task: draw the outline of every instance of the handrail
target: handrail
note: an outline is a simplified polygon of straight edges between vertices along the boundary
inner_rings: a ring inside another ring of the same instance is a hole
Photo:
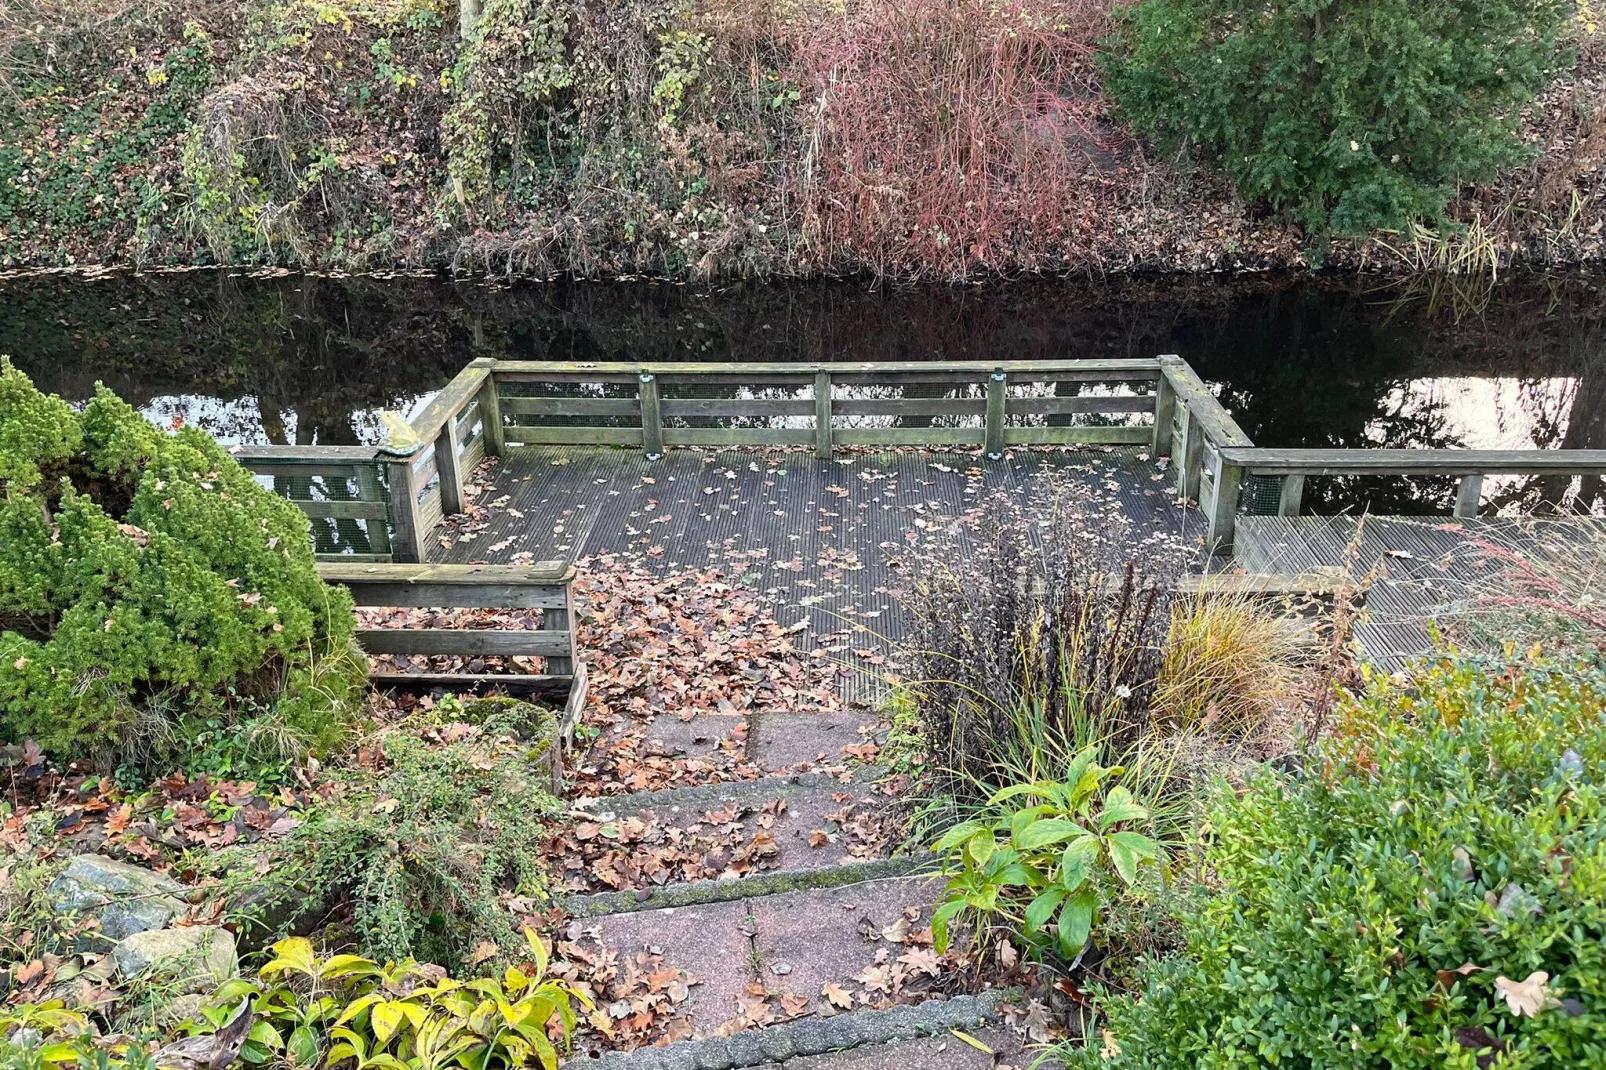
[[[1512,450],[1441,449],[1246,448],[1226,447],[1219,451],[1224,462],[1241,466],[1253,474],[1355,475],[1380,473],[1462,475],[1485,474],[1594,474],[1606,472],[1606,449]]]
[[[1253,446],[1252,441],[1193,370],[1179,355],[1163,355],[1158,358],[1164,374],[1162,394],[1170,394],[1171,419],[1165,435],[1157,433],[1155,453],[1169,452],[1177,472],[1177,492],[1182,499],[1197,498],[1206,516],[1206,543],[1219,549],[1230,548],[1239,495],[1238,470],[1222,466],[1219,455],[1224,448]]]
[[[1164,401],[1162,364],[1156,357],[1018,361],[761,363],[498,361],[491,364],[490,381],[498,389],[498,414],[537,417],[537,423],[513,422],[501,428],[505,441],[520,444],[637,446],[652,460],[672,446],[813,446],[817,457],[828,460],[840,446],[979,447],[988,458],[1001,458],[1008,446],[1154,444],[1166,425],[1055,422],[1053,417],[1082,413],[1159,413]],[[1010,382],[1048,382],[1157,383],[1154,394],[1124,395],[1069,394],[1051,397],[1010,396]],[[702,382],[728,386],[812,387],[812,397],[711,399],[676,396],[661,387]],[[981,397],[843,397],[836,386],[951,383],[983,388]],[[634,387],[634,396],[580,397],[502,392],[500,387],[524,384],[615,384]],[[836,426],[836,416],[913,417],[932,418],[921,426]],[[793,425],[718,423],[730,417],[799,418]]]
[[[1278,448],[1246,448],[1229,446],[1217,449],[1218,463],[1226,478],[1235,483],[1245,474],[1282,477],[1278,515],[1297,516],[1300,512],[1305,481],[1308,476],[1345,475],[1433,475],[1458,477],[1453,516],[1460,518],[1476,517],[1480,505],[1484,478],[1488,475],[1606,475],[1606,449],[1538,450]],[[1212,540],[1230,547],[1232,522],[1230,516],[1225,524],[1226,540]]]
[[[582,362],[496,360],[492,366],[495,374],[561,373],[566,374],[606,374],[629,378],[641,374],[735,377],[742,378],[756,374],[811,378],[818,373],[908,376],[920,378],[947,373],[962,373],[981,376],[1000,370],[1009,373],[1087,372],[1116,380],[1129,372],[1134,379],[1154,379],[1162,366],[1158,358],[1097,358],[1093,359],[917,362]]]

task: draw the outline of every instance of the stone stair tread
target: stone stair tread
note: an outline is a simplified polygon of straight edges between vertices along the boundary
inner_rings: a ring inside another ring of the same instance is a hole
[[[763,1064],[755,1070],[844,1070],[992,1070],[997,1067],[1008,1066],[1024,1070],[1033,1065],[1036,1055],[1025,1051],[1018,1034],[1011,1028],[1000,1026],[986,1026],[969,1033],[993,1050],[993,1054],[986,1053],[949,1034],[856,1047],[845,1051],[798,1057],[784,1062]]]
[[[822,991],[830,983],[856,999],[886,997],[890,994],[871,992],[856,979],[876,966],[892,973],[899,956],[922,947],[912,940],[930,925],[930,918],[943,886],[939,877],[921,876],[876,881],[842,887],[785,892],[751,900],[749,905],[754,918],[755,944],[763,983],[773,992],[808,998],[811,1013],[834,1013],[844,1009],[829,1004]],[[883,932],[899,925],[908,932],[908,943],[882,937]],[[917,986],[935,980],[926,974],[912,979]]]
[[[879,715],[871,710],[846,709],[826,712],[764,712],[757,717],[751,729],[749,752],[752,759],[767,776],[781,772],[840,767],[849,763],[855,757],[841,750],[845,746],[860,746],[867,743],[879,722]]]
[[[883,1010],[864,1010],[828,1018],[808,1016],[739,1031],[628,1051],[577,1050],[565,1064],[566,1069],[586,1066],[601,1070],[876,1070],[899,1067],[957,1070],[1030,1066],[1034,1057],[1024,1050],[1015,1030],[1005,1024],[1004,1005],[1019,999],[1018,994],[993,989],[980,995],[927,1000]],[[992,1054],[975,1049],[953,1034],[959,1029],[992,1048]]]
[[[596,817],[584,827],[600,825],[616,836],[644,828],[637,852],[676,848],[681,856],[695,849],[683,845],[705,843],[716,845],[705,856],[707,864],[701,878],[719,878],[733,858],[758,843],[763,849],[756,868],[790,870],[814,869],[837,865],[848,859],[884,857],[885,851],[873,814],[879,801],[872,784],[831,782],[797,787],[782,781],[757,781],[739,791],[722,792],[716,797],[694,797],[682,803],[671,799],[645,806],[631,806],[628,797],[617,801],[604,799],[586,809]]]

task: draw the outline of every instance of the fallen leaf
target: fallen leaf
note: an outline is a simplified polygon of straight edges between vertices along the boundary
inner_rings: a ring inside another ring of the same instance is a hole
[[[1551,996],[1548,986],[1549,974],[1544,971],[1535,971],[1522,981],[1514,981],[1503,976],[1497,977],[1495,987],[1497,994],[1504,998],[1512,1012],[1519,1016],[1536,1017],[1541,1011],[1560,1004]]]

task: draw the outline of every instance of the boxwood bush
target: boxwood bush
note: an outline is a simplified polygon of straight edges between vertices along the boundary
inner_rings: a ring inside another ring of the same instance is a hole
[[[1141,969],[1139,991],[1106,1001],[1106,1042],[1083,1056],[1095,1064],[1124,1068],[1288,1066],[1365,1068],[1606,1067],[1606,671],[1534,662],[1517,666],[1445,659],[1404,684],[1380,682],[1352,706],[1344,729],[1299,776],[1267,772],[1240,793],[1222,791],[1207,816],[1199,909],[1184,920],[1186,949]]]
[[[31,739],[60,756],[98,756],[109,761],[165,758],[183,738],[186,723],[221,717],[272,725],[270,745],[279,749],[326,745],[347,724],[364,668],[351,643],[354,624],[349,594],[322,584],[315,571],[307,521],[296,507],[264,488],[209,436],[191,427],[165,434],[102,386],[80,413],[58,397],[44,395],[6,358],[0,358],[0,728],[13,742]]]

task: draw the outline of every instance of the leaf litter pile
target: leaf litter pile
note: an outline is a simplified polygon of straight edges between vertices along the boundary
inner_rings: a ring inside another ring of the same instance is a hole
[[[605,795],[757,778],[760,770],[746,758],[747,718],[765,712],[825,712],[842,706],[832,684],[833,668],[823,657],[800,649],[796,638],[805,625],[784,627],[775,619],[770,604],[751,588],[730,582],[722,570],[708,567],[657,575],[635,554],[602,554],[582,562],[574,590],[579,611],[578,644],[591,680],[584,721],[599,737],[576,776],[578,793]],[[707,754],[680,754],[651,744],[652,726],[665,720],[688,722],[700,717],[730,726],[728,737]]]

